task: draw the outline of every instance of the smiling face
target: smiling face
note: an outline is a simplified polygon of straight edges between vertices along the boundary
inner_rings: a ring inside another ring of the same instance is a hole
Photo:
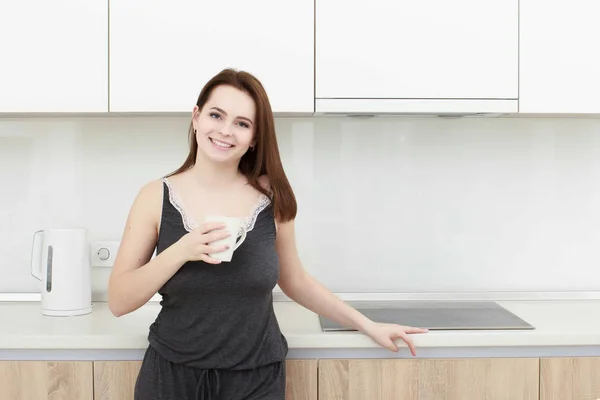
[[[241,158],[254,144],[254,136],[255,128],[254,124],[256,109],[254,101],[250,95],[229,85],[222,85],[214,88],[202,110],[196,106],[193,111],[192,123],[196,133],[196,139],[198,146],[198,156],[203,156],[214,162],[225,163],[238,163]]]

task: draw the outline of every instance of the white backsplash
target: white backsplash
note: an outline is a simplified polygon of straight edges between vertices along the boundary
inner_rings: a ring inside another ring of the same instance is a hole
[[[600,119],[424,119],[282,118],[277,120],[278,135],[284,166],[298,197],[297,240],[304,267],[331,289],[339,292],[446,290],[600,290]],[[143,117],[133,118],[68,119],[62,118],[0,119],[0,292],[38,292],[39,284],[29,273],[32,233],[45,227],[80,226],[88,228],[90,240],[119,240],[131,202],[143,184],[176,169],[187,155],[187,117]],[[94,290],[105,290],[110,269],[94,269]]]

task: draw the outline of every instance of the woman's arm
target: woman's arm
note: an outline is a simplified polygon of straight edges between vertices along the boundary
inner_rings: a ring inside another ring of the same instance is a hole
[[[283,223],[278,223],[278,229],[276,247],[280,261],[280,273],[279,286],[286,295],[299,304],[316,313],[346,326],[351,327],[371,337],[376,343],[393,351],[399,351],[393,339],[401,338],[408,346],[412,354],[416,355],[414,346],[407,334],[416,333],[424,333],[428,330],[392,324],[383,324],[372,321],[344,302],[336,296],[305,271],[301,263],[296,246],[294,221]]]
[[[115,316],[120,316],[136,310],[148,302],[169,279],[188,261],[201,261],[216,265],[221,262],[207,255],[225,250],[225,245],[212,245],[208,244],[230,235],[221,222],[207,222],[182,237],[151,260],[158,238],[158,234],[162,211],[163,185],[161,179],[148,184],[141,189],[131,208],[109,281],[108,296],[108,304],[111,311]]]
[[[167,249],[151,260],[157,242],[162,204],[162,182],[158,180],[149,183],[140,190],[130,210],[120,245],[109,280],[108,291],[108,304],[111,311],[115,316],[120,316],[134,311],[146,303],[177,271],[185,261],[179,252],[172,247]]]

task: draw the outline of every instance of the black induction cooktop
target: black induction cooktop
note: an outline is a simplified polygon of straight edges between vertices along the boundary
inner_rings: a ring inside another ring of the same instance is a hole
[[[425,301],[403,300],[401,301],[385,301],[347,302],[360,312],[373,321],[383,323],[391,323],[435,330],[525,330],[536,329],[532,325],[493,301]],[[355,330],[340,325],[320,315],[320,322],[323,331],[350,331]]]

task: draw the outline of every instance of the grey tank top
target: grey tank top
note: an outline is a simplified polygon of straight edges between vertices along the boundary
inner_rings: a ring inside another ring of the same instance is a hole
[[[274,312],[272,291],[279,278],[279,262],[275,247],[276,228],[272,206],[266,196],[247,222],[247,238],[235,251],[231,261],[215,265],[197,261],[186,262],[178,271],[158,292],[162,295],[161,310],[150,328],[148,339],[150,344],[158,353],[171,362],[203,369],[220,369],[239,370],[250,369],[285,360],[288,350],[287,341],[281,332]],[[156,252],[159,254],[189,232],[185,217],[167,180],[163,178],[163,200],[161,221]]]

